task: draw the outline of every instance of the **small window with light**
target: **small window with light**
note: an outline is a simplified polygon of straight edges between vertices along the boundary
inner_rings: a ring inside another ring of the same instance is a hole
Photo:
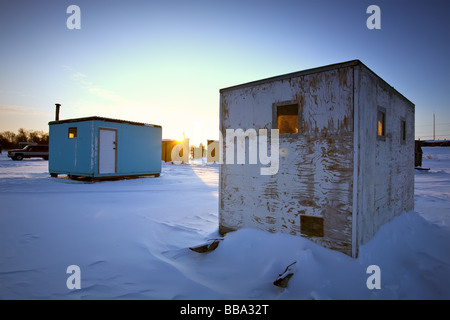
[[[279,134],[291,134],[299,132],[299,117],[300,119],[299,110],[299,106],[298,102],[294,101],[286,101],[288,102],[277,103],[273,104],[273,128],[279,130]]]
[[[377,138],[380,140],[385,140],[386,134],[386,109],[380,107],[379,109],[378,107],[377,122]]]
[[[68,130],[68,137],[69,139],[73,139],[77,137],[77,128],[75,127],[70,127]]]

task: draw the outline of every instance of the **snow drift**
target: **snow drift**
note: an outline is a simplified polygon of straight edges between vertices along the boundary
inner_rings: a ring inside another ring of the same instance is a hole
[[[430,167],[431,171],[417,171],[415,175],[415,211],[405,213],[383,226],[372,240],[361,248],[358,260],[321,247],[304,238],[281,234],[273,234],[251,229],[245,229],[227,234],[214,251],[203,253],[194,252],[188,248],[219,238],[217,214],[218,182],[218,166],[199,161],[186,165],[164,164],[161,177],[87,183],[63,178],[50,178],[48,174],[48,162],[35,159],[18,162],[9,160],[4,153],[0,155],[0,299],[273,299],[450,299],[450,148],[424,148],[423,167]],[[70,265],[80,266],[81,289],[68,290],[66,281],[70,275],[65,272]],[[380,271],[381,289],[368,289],[367,282],[369,277],[368,268],[371,264],[378,266]],[[295,269],[286,289],[273,285],[274,280],[293,262]]]

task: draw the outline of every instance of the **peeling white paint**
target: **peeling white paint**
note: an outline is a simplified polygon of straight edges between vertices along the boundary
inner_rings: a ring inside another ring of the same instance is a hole
[[[358,246],[368,241],[381,225],[400,213],[413,207],[413,197],[414,121],[414,106],[361,63],[353,62],[310,72],[305,72],[221,90],[221,131],[242,128],[243,131],[274,128],[274,106],[284,102],[296,102],[299,106],[299,132],[279,135],[279,170],[275,175],[261,176],[258,170],[247,164],[236,165],[229,162],[222,165],[220,171],[219,222],[221,231],[233,230],[245,227],[252,227],[273,232],[281,232],[305,236],[327,247],[341,251],[352,256],[357,256]],[[323,218],[323,237],[301,234],[300,215]],[[392,124],[385,142],[376,139],[376,110],[379,103],[387,109],[388,124]],[[406,119],[409,132],[407,141],[402,144],[398,138],[399,130],[394,126],[400,117]],[[228,141],[224,141],[224,158],[226,155]],[[354,81],[354,71],[358,74]],[[406,183],[400,181],[406,178]]]

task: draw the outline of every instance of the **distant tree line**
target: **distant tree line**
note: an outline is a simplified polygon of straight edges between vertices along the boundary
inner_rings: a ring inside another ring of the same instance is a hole
[[[9,131],[0,132],[0,144],[1,148],[5,149],[20,148],[19,142],[33,142],[39,144],[48,144],[49,140],[49,134],[43,131],[29,130],[24,129],[20,128],[17,133]]]

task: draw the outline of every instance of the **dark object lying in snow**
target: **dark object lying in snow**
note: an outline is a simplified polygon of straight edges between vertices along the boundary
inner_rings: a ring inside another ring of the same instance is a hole
[[[190,247],[189,249],[196,252],[201,253],[209,252],[215,250],[218,246],[220,241],[224,239],[212,239],[207,242],[207,243],[194,247]]]
[[[289,280],[293,275],[296,269],[296,262],[294,262],[289,265],[288,265],[283,273],[279,274],[278,278],[273,282],[274,285],[282,288],[286,288],[288,284]]]

